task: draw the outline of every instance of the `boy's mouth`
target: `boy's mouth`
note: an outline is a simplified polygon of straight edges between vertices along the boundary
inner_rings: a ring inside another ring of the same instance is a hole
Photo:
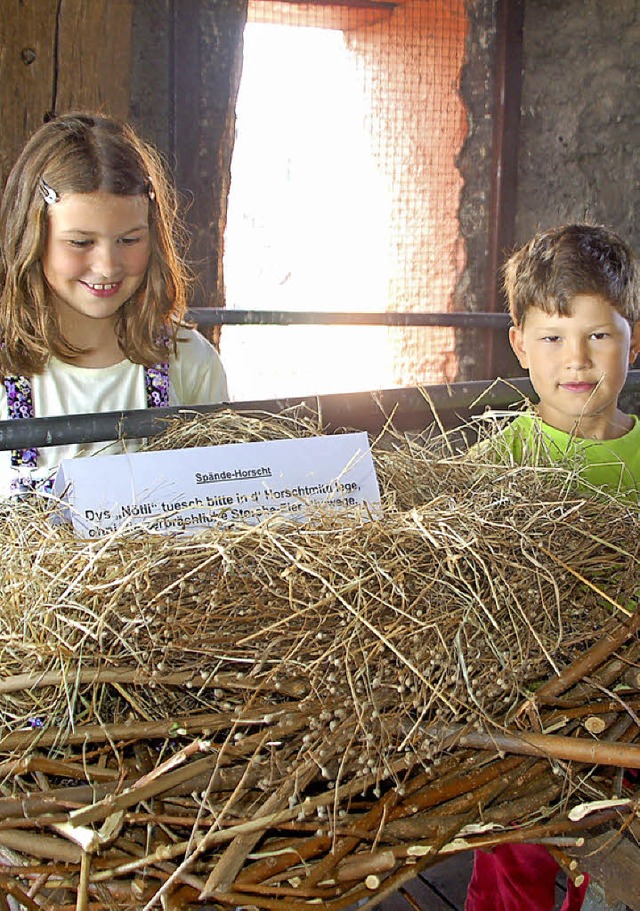
[[[596,389],[597,385],[596,383],[579,382],[570,382],[568,383],[562,383],[561,388],[573,393],[591,393]]]

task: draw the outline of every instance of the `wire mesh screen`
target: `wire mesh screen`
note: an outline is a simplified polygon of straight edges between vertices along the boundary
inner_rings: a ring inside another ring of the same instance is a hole
[[[464,0],[415,0],[299,3],[250,0],[239,97],[225,258],[227,306],[251,309],[446,311],[453,308],[454,287],[465,262],[457,215],[462,180],[455,163],[467,130],[466,112],[459,93],[467,26]],[[451,381],[458,375],[453,328],[406,329],[323,327],[277,329],[227,327],[221,343],[235,396],[253,398],[264,360],[260,386],[265,395],[308,394]]]

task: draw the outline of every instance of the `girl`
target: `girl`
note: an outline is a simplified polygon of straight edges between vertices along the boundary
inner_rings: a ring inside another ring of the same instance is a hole
[[[157,153],[139,139],[130,126],[101,116],[81,113],[60,116],[41,127],[28,141],[9,176],[0,207],[0,350],[0,419],[111,411],[170,405],[193,405],[227,400],[225,372],[214,348],[196,331],[185,326],[187,274],[176,248],[176,202]],[[0,493],[27,488],[50,476],[62,458],[99,451],[118,452],[117,443],[61,446],[0,453]],[[137,447],[135,441],[126,442],[129,451]]]

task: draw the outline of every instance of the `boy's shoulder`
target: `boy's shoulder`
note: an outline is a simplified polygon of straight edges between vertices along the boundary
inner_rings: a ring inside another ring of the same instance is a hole
[[[470,459],[486,465],[531,467],[535,469],[554,469],[553,475],[558,483],[577,484],[577,490],[588,495],[606,493],[636,506],[640,498],[640,419],[632,415],[632,428],[622,436],[609,440],[594,440],[579,438],[542,422],[535,414],[521,414],[497,432],[477,444],[469,453]]]
[[[494,424],[494,431],[480,440],[472,450],[473,456],[481,456],[490,460],[518,464],[541,464],[575,458],[577,454],[589,462],[607,461],[613,455],[621,462],[640,462],[640,421],[637,415],[631,415],[632,427],[625,435],[611,440],[595,440],[583,439],[545,423],[531,410],[519,414],[511,419],[503,419],[501,427]]]
[[[472,458],[505,464],[517,464],[536,462],[541,446],[544,450],[550,445],[553,449],[559,444],[544,432],[542,423],[533,410],[528,410],[513,416],[489,413],[484,414],[479,426],[478,442],[473,446],[469,453]]]

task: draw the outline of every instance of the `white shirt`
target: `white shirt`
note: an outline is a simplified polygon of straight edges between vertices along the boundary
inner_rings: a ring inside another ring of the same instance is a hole
[[[147,408],[147,400],[143,366],[124,360],[115,365],[103,368],[80,367],[51,357],[44,372],[31,378],[34,417],[118,411]],[[178,333],[177,355],[169,359],[169,405],[196,405],[228,401],[226,377],[222,363],[214,347],[197,330],[181,329]],[[39,478],[50,476],[62,459],[98,453],[111,454],[139,449],[142,441],[130,439],[122,442],[81,443],[39,448],[36,470],[20,469],[20,473]],[[11,467],[11,452],[0,450],[0,496],[6,496],[10,491],[12,479],[17,476],[17,470]],[[6,420],[8,415],[5,385],[0,383],[0,420]]]

